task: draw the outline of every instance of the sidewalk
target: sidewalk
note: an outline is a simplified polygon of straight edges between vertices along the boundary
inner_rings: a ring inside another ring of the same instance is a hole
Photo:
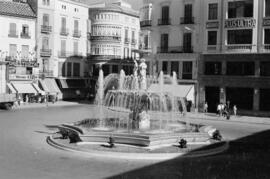
[[[215,121],[232,122],[240,122],[244,123],[259,124],[263,124],[270,125],[270,118],[265,117],[261,117],[245,116],[233,116],[232,114],[229,120],[226,119],[226,117],[220,117],[215,114],[211,113],[187,113],[186,117],[194,119],[211,120]]]
[[[54,103],[50,102],[47,103],[49,104],[43,103],[27,103],[29,104],[24,103],[19,106],[15,107],[13,107],[13,110],[25,109],[38,108],[43,108],[50,107],[48,108],[55,107],[60,107],[69,106],[84,105],[77,102],[62,101],[58,101]]]

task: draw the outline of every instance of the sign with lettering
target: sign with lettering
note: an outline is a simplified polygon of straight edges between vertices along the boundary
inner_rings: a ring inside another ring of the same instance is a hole
[[[256,20],[254,19],[228,19],[230,20],[226,20],[225,23],[225,28],[254,28],[256,25]]]
[[[266,18],[264,19],[263,20],[263,26],[270,26],[270,18]]]
[[[218,28],[219,26],[219,22],[217,21],[213,21],[215,22],[208,22],[206,23],[206,27],[207,29],[214,28]]]

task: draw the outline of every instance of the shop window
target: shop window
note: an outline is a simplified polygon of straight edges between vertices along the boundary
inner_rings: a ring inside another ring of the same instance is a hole
[[[265,17],[270,17],[270,0],[265,0]]]
[[[226,97],[227,101],[230,101],[231,106],[236,105],[239,111],[240,110],[242,109],[247,110],[252,110],[253,108],[253,99],[254,89],[250,88],[226,88]]]
[[[244,30],[228,30],[228,44],[252,44],[252,29],[246,29]]]
[[[218,4],[216,3],[212,3],[208,5],[208,19],[211,20],[216,20],[218,17]]]
[[[171,64],[171,73],[172,75],[174,71],[175,72],[177,76],[178,79],[179,75],[178,77],[179,71],[179,62],[177,61],[172,61]]]
[[[222,63],[220,62],[205,62],[205,75],[221,75],[222,69]]]
[[[73,63],[73,76],[75,77],[79,77],[80,75],[80,63]]]
[[[228,2],[228,17],[231,18],[236,18],[249,17],[253,17],[253,0],[246,0],[244,1],[236,1]]]
[[[112,65],[112,73],[118,73],[118,65]]]
[[[208,31],[208,45],[217,45],[217,31]]]
[[[71,77],[72,75],[72,64],[73,63],[69,62],[67,64],[67,77]]]
[[[187,62],[183,62],[182,78],[183,79],[192,79],[192,65],[193,65],[192,61],[185,61]]]
[[[162,70],[164,74],[167,74],[168,72],[168,62],[167,61],[163,61],[162,64]]]
[[[255,75],[255,63],[253,62],[227,62],[227,75],[238,76],[251,76]]]
[[[270,97],[270,89],[260,89],[260,110],[263,111],[270,111],[270,99],[269,101]]]
[[[270,62],[261,62],[260,65],[260,75],[263,76],[270,76]]]
[[[264,38],[264,44],[270,44],[270,29],[265,29]],[[270,7],[269,6],[269,8],[270,8]]]

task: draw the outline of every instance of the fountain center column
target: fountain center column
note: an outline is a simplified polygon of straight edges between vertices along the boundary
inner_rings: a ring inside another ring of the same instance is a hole
[[[146,76],[146,72],[147,66],[145,62],[145,58],[144,60],[142,57],[141,62],[139,66],[140,68],[140,88],[141,90],[145,90],[147,89]]]

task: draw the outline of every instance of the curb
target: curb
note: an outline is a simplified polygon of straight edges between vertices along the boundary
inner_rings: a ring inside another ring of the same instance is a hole
[[[173,159],[178,157],[191,158],[198,157],[202,157],[214,155],[221,153],[225,151],[229,148],[229,142],[225,141],[225,144],[221,146],[216,148],[203,151],[199,151],[191,152],[191,154],[183,153],[151,153],[153,154],[145,153],[132,153],[112,152],[108,152],[92,150],[84,150],[78,149],[75,147],[66,146],[58,143],[53,140],[51,136],[46,137],[46,142],[50,145],[56,148],[67,151],[72,152],[83,155],[84,156],[94,157],[107,158],[119,159],[130,160],[160,160],[158,161]]]

